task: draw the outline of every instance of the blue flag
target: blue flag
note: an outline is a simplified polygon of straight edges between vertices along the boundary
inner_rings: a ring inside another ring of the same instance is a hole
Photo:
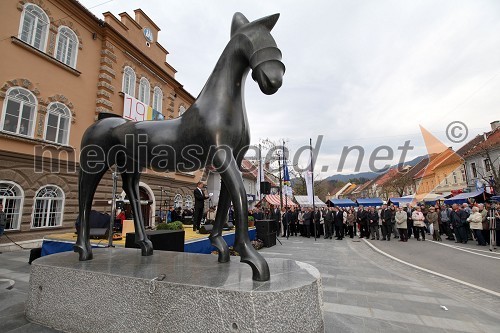
[[[290,186],[290,179],[287,165],[285,164],[284,163],[283,176],[283,182],[285,186]]]
[[[292,190],[291,185],[288,168],[286,164],[284,164],[283,173],[283,190],[285,194],[286,195],[291,196],[292,194]]]

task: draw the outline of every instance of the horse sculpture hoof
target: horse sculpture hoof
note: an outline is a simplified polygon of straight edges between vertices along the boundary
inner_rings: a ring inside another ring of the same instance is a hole
[[[268,281],[270,278],[270,274],[269,267],[265,259],[250,245],[246,244],[239,245],[235,245],[235,250],[240,253],[241,261],[242,262],[249,264],[252,269],[252,279],[256,281]]]
[[[222,236],[217,236],[215,237],[209,236],[212,245],[217,248],[219,252],[218,257],[218,262],[223,263],[225,263],[230,261],[230,253],[229,248]]]
[[[79,254],[79,260],[82,261],[92,260],[93,258],[93,256],[92,251],[90,246],[88,247],[80,245],[74,245],[73,248],[74,252],[80,253]]]
[[[146,241],[137,242],[141,249],[141,252],[142,256],[149,256],[153,254],[153,246],[150,240],[144,240]]]

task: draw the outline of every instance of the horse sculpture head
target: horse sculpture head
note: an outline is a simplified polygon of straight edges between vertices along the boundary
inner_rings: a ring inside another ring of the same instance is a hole
[[[282,85],[282,79],[285,72],[285,67],[281,60],[282,57],[281,52],[277,47],[276,43],[270,32],[279,18],[279,14],[272,15],[250,22],[242,13],[234,13],[231,29],[231,39],[239,35],[243,36],[245,55],[252,70],[252,78],[258,83],[261,90],[264,94],[270,95],[275,93]]]

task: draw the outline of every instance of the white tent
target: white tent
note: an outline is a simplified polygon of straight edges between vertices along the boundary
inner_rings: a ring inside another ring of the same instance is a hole
[[[310,203],[307,195],[302,195],[304,196],[299,195],[295,195],[294,197],[298,204],[302,207],[310,207],[314,206]],[[314,203],[315,207],[327,207],[327,205],[321,200],[320,200],[318,196],[315,196],[314,199]]]

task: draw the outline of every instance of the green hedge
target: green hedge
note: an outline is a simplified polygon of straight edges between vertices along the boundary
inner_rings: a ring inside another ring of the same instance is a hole
[[[184,230],[183,223],[179,221],[173,221],[175,222],[165,223],[161,223],[157,225],[156,229],[159,230]]]

